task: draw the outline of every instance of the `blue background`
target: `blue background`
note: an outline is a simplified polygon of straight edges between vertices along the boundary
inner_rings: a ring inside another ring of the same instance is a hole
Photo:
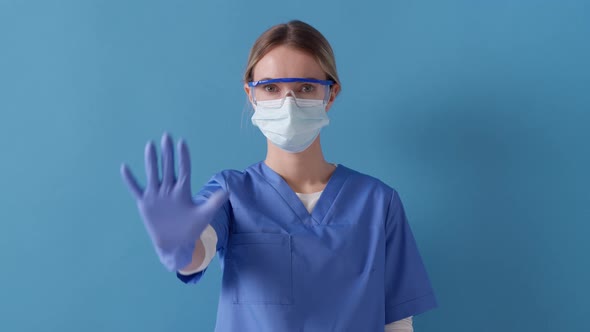
[[[335,51],[344,90],[330,112],[332,123],[322,134],[326,158],[377,177],[399,190],[441,306],[415,318],[415,331],[580,331],[587,328],[590,267],[588,263],[590,223],[590,112],[590,6],[587,1],[313,1],[20,1],[0,0],[0,260],[0,331],[213,331],[221,278],[217,257],[199,285],[186,286],[160,265],[138,215],[134,201],[120,179],[119,166],[125,160],[143,180],[143,146],[150,138],[158,142],[163,130],[188,140],[193,160],[193,186],[196,191],[213,173],[226,168],[241,169],[265,157],[265,139],[250,122],[241,80],[250,47],[259,34],[272,25],[297,18],[316,26],[329,40]]]

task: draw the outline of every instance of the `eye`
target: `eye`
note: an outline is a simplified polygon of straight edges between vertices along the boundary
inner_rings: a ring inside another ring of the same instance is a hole
[[[302,92],[307,93],[313,92],[315,89],[315,87],[313,85],[309,84],[304,84],[303,86],[302,84],[301,90]]]
[[[263,86],[264,91],[270,93],[276,92],[278,91],[278,87],[274,84],[268,84]]]

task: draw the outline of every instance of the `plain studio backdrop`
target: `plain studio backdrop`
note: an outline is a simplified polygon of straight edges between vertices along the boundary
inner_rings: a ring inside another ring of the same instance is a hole
[[[589,310],[590,158],[590,6],[588,1],[562,0],[538,1],[241,1],[50,1],[0,0],[0,262],[0,331],[213,331],[222,274],[216,257],[200,284],[187,286],[164,270],[153,250],[133,200],[120,178],[119,165],[126,161],[144,183],[143,150],[148,139],[158,141],[165,130],[188,141],[193,163],[193,191],[198,190],[215,172],[227,168],[242,169],[265,157],[266,140],[251,123],[241,80],[251,43],[268,27],[297,18],[317,27],[333,45],[344,90],[329,113],[332,122],[321,134],[327,159],[378,177],[399,191],[440,304],[439,308],[415,317],[415,331],[580,331],[586,329]]]

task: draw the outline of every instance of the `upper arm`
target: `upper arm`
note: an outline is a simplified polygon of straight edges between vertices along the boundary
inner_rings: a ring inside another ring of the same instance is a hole
[[[411,316],[388,324],[384,326],[384,332],[413,332],[413,317]]]

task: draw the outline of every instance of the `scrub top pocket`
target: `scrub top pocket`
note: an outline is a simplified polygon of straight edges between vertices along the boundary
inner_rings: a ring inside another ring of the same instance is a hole
[[[230,235],[228,263],[234,287],[233,302],[237,304],[269,304],[286,305],[293,304],[293,294],[291,240],[290,235],[277,233],[235,233]]]

